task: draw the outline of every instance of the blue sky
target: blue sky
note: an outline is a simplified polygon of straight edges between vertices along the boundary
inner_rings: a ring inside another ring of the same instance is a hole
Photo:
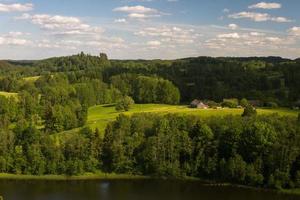
[[[125,59],[134,59],[138,58],[149,59],[170,59],[193,56],[279,56],[293,58],[300,57],[300,0],[259,1],[251,0],[0,0],[0,59],[38,59],[56,56],[76,54],[82,51],[95,55],[104,52],[108,54],[110,58]]]

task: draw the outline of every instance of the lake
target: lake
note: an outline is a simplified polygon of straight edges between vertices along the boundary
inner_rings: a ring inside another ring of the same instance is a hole
[[[300,196],[280,194],[271,191],[257,190],[233,187],[234,186],[209,186],[199,182],[193,181],[158,180],[126,180],[76,181],[19,181],[14,181],[0,180],[0,193],[4,198],[4,200],[170,200],[253,200],[299,200]]]

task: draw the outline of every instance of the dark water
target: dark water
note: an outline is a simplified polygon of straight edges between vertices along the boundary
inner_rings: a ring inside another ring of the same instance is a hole
[[[212,186],[207,186],[198,182],[188,181],[175,181],[153,180],[112,180],[110,181],[0,181],[0,193],[4,198],[4,200],[299,200],[300,196],[295,196],[279,194],[275,193],[275,192],[244,189],[234,187]]]

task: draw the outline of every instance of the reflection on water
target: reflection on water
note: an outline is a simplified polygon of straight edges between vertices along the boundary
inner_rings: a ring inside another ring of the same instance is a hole
[[[105,181],[100,181],[0,181],[0,193],[4,198],[4,200],[166,200],[170,199],[175,200],[299,200],[300,196],[284,195],[269,191],[245,189],[233,187],[217,186],[209,186],[201,184],[200,182],[190,181],[158,180],[113,180]]]

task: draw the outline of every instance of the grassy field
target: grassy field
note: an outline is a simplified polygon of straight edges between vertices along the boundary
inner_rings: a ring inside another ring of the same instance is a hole
[[[0,91],[0,95],[3,96],[7,97],[8,98],[13,97],[17,98],[18,94],[19,93],[14,93],[4,92]]]
[[[223,109],[209,109],[205,110],[197,109],[193,109],[186,106],[180,106],[156,104],[136,104],[127,112],[122,113],[126,115],[131,115],[135,113],[156,113],[160,114],[177,113],[190,115],[194,115],[202,117],[220,116],[233,115],[240,115],[243,113],[243,109],[231,109],[227,108]],[[100,105],[89,108],[88,125],[93,129],[97,128],[101,131],[104,131],[107,124],[112,121],[116,119],[116,118],[120,113],[115,111],[114,105]],[[280,108],[276,109],[258,109],[258,114],[262,115],[263,114],[272,114],[277,113],[283,116],[297,116],[298,112],[293,110],[287,109]]]
[[[41,76],[34,76],[30,77],[26,77],[22,79],[25,81],[28,82],[34,82],[38,80]]]

